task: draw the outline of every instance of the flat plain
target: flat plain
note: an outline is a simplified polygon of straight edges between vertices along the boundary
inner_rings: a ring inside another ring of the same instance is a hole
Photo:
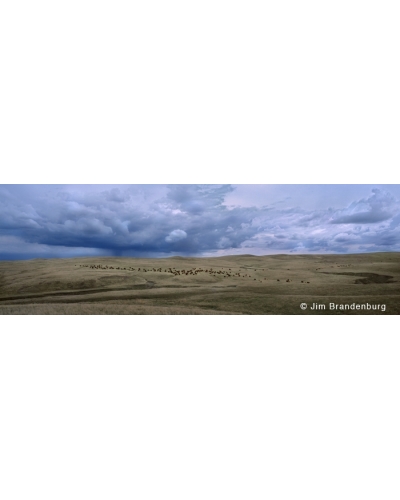
[[[400,253],[381,253],[334,255],[278,255],[260,256],[244,255],[207,258],[174,257],[159,259],[122,258],[116,257],[60,259],[38,259],[26,261],[0,261],[0,314],[147,314],[246,314],[267,315],[348,314],[376,314],[395,315],[400,313]],[[300,304],[307,304],[305,309],[300,309]],[[347,304],[349,308],[340,307]]]

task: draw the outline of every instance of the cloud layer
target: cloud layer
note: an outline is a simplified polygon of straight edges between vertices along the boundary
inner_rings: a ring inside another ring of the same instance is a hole
[[[176,255],[219,255],[239,253],[267,254],[272,253],[338,253],[400,250],[400,217],[399,186],[394,185],[392,189],[370,186],[353,186],[354,199],[337,207],[345,188],[338,186],[259,186],[205,185],[123,185],[119,186],[91,185],[1,185],[0,190],[0,259],[89,255],[155,256]],[[347,200],[352,192],[347,185]],[[356,195],[361,192],[368,193],[361,197]],[[331,206],[327,206],[327,200],[332,201]]]

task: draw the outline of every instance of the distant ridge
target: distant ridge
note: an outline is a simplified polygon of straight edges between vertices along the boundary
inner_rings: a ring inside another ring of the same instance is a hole
[[[231,255],[225,257],[261,257],[256,255],[250,254],[234,254],[236,255]]]
[[[240,258],[244,257],[248,258],[252,258],[265,257],[263,256],[259,256],[251,254],[230,254],[232,255],[206,256],[176,256],[162,257],[160,258],[173,259],[183,260],[190,259],[205,259],[236,258]]]

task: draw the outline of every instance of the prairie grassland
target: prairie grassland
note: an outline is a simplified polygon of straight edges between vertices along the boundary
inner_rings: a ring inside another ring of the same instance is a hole
[[[400,314],[400,253],[372,253],[346,255],[289,255],[257,256],[246,255],[211,258],[192,258],[174,257],[162,259],[107,258],[38,259],[27,261],[0,261],[0,314],[97,314],[117,315],[122,314],[172,314],[302,314]],[[385,305],[385,310],[328,309],[330,304],[356,304]],[[307,310],[300,309],[300,303],[307,303]]]

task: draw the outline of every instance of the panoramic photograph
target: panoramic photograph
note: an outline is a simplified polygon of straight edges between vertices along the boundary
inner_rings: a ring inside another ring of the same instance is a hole
[[[252,184],[102,185],[19,185],[0,185],[0,314],[15,315],[135,315],[344,315],[398,315],[400,311],[400,185],[308,184]]]

